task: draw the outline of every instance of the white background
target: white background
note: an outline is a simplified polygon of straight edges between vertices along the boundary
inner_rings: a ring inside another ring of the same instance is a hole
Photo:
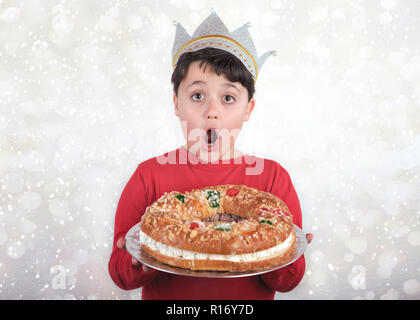
[[[290,0],[256,1],[104,1],[0,0],[0,298],[5,299],[140,299],[141,290],[124,291],[115,286],[108,274],[107,265],[112,245],[115,208],[123,188],[139,162],[181,146],[184,142],[180,126],[173,110],[170,55],[175,32],[173,20],[179,21],[191,35],[213,6],[231,31],[250,21],[250,30],[259,54],[274,49],[279,55],[267,58],[257,81],[255,110],[249,122],[245,123],[238,142],[239,149],[250,154],[276,160],[288,170],[300,198],[305,231],[314,233],[314,239],[306,254],[307,269],[301,284],[292,292],[276,295],[276,299],[420,299],[420,40],[420,3],[414,0],[350,1],[294,1]]]

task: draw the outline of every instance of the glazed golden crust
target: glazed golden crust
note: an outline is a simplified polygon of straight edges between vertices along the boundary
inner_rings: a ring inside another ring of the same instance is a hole
[[[209,254],[215,254],[230,255],[252,253],[268,249],[283,243],[294,232],[292,216],[285,203],[273,194],[242,185],[220,185],[196,189],[183,193],[175,191],[166,193],[146,209],[141,221],[140,228],[147,236],[160,243],[183,250]],[[261,264],[268,264],[272,261],[280,261],[283,257],[277,257],[266,260],[249,263],[239,262],[230,264],[228,269],[226,269],[226,260],[223,265],[225,269],[218,269],[219,262],[210,263],[206,260],[207,270],[236,270],[253,268]],[[211,218],[218,213],[227,213],[241,217],[241,221],[229,223],[229,231],[223,231],[218,228],[219,222],[202,222],[202,219]],[[186,259],[166,258],[158,252],[154,252],[154,257],[164,262],[164,260],[178,261],[176,266],[188,265],[188,269],[205,264],[197,261],[191,262]],[[217,191],[218,195],[210,196]],[[145,250],[154,251],[149,248]]]

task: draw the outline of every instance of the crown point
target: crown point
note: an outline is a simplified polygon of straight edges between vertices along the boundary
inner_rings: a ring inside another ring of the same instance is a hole
[[[247,28],[251,27],[251,22],[247,22],[245,25],[245,27],[249,27]]]
[[[178,22],[175,20],[173,20],[173,25],[176,26],[178,25]]]
[[[271,50],[271,54],[274,56],[277,56],[277,52],[278,51],[274,50],[272,52]]]

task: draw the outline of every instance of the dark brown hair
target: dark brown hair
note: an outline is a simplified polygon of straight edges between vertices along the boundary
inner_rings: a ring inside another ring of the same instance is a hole
[[[195,61],[200,61],[200,69],[205,63],[204,70],[205,72],[207,65],[210,65],[213,70],[217,75],[224,74],[229,81],[241,83],[248,91],[248,100],[249,102],[255,93],[254,78],[252,75],[238,58],[226,51],[215,48],[205,48],[192,52],[187,52],[182,54],[178,61],[175,69],[172,75],[171,80],[174,92],[178,96],[178,89],[181,82],[185,77],[188,71],[190,64]]]

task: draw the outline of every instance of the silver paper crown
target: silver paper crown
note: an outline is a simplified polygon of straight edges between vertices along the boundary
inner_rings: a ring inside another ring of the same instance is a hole
[[[212,47],[224,50],[239,58],[256,80],[260,69],[268,56],[278,54],[275,50],[268,51],[258,58],[256,49],[248,29],[251,26],[249,22],[231,33],[214,10],[211,13],[197,28],[191,37],[183,26],[175,20],[174,23],[176,26],[176,32],[175,39],[172,50],[172,65],[174,70],[181,55],[186,52],[193,52],[208,47]]]

